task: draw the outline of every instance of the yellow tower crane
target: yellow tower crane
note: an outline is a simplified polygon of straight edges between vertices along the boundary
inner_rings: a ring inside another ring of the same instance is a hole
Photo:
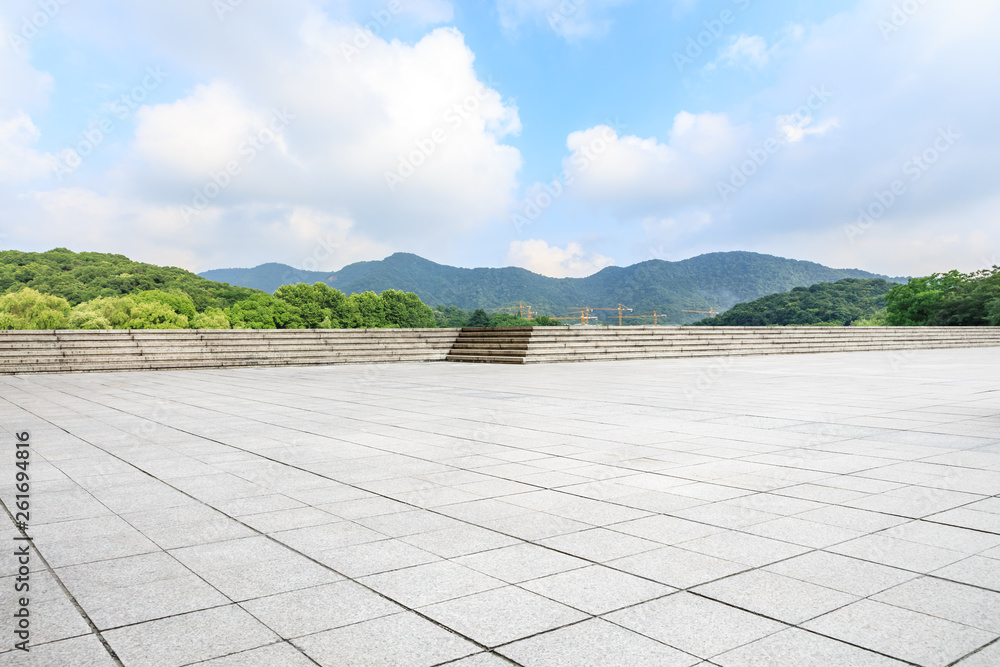
[[[591,310],[600,311],[617,311],[619,320],[619,326],[622,326],[622,316],[623,312],[632,312],[632,309],[624,307],[623,304],[619,303],[617,308],[596,308]]]
[[[714,307],[710,307],[710,311],[692,310],[681,310],[684,312],[706,314],[710,315],[711,319],[712,318],[721,313],[714,311]]]

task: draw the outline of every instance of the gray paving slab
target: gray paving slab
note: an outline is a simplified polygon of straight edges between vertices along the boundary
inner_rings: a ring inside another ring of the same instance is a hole
[[[0,665],[114,665],[102,637],[126,665],[456,665],[460,666],[649,664],[736,667],[760,665],[992,665],[1000,661],[1000,436],[1000,381],[988,369],[1000,366],[1000,349],[917,351],[903,358],[880,352],[732,359],[722,373],[705,374],[711,362],[695,359],[511,367],[446,363],[0,377],[0,430],[32,430],[32,536],[53,570],[33,560],[31,658],[0,646]],[[0,603],[9,609],[17,567],[0,558]],[[10,481],[0,479],[0,498],[10,509],[15,491]],[[11,437],[2,438],[0,457],[11,458]],[[0,540],[16,534],[8,519]]]

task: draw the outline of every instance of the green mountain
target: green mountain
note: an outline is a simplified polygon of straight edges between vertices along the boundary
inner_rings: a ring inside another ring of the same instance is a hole
[[[898,280],[855,269],[833,269],[816,263],[747,252],[719,252],[675,262],[652,260],[626,267],[608,267],[586,278],[549,278],[517,267],[467,269],[438,264],[409,253],[397,253],[380,261],[358,262],[335,272],[302,271],[282,264],[266,264],[250,269],[216,269],[198,274],[205,278],[272,292],[283,284],[323,282],[348,294],[371,290],[377,293],[389,288],[416,293],[425,304],[443,304],[468,310],[511,306],[523,302],[542,314],[563,315],[572,307],[614,308],[620,303],[633,309],[633,314],[651,314],[655,310],[662,318],[659,323],[689,323],[700,319],[700,315],[682,310],[723,311],[737,304],[794,288],[849,278]],[[609,311],[598,311],[601,320],[609,317]]]
[[[883,279],[869,279],[847,278],[833,283],[821,283],[806,287],[797,287],[787,292],[774,294],[746,303],[737,304],[725,313],[714,318],[707,318],[695,323],[701,325],[724,326],[814,325],[822,324],[837,325],[848,325],[859,320],[873,318],[886,309],[886,296],[894,284]]]
[[[122,255],[90,252],[76,253],[64,248],[57,248],[43,253],[23,252],[14,250],[0,251],[0,294],[17,291],[24,287],[29,287],[39,292],[65,298],[72,306],[99,297],[121,296],[147,290],[180,291],[190,295],[200,313],[207,307],[225,308],[256,293],[255,290],[207,280],[189,271],[175,267],[165,267],[133,261]]]

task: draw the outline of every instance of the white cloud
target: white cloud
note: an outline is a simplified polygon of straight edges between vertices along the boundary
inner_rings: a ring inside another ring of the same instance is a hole
[[[571,153],[563,162],[563,167],[572,179],[571,192],[579,199],[594,205],[610,208],[623,217],[659,215],[672,206],[698,200],[715,186],[711,178],[732,161],[745,133],[743,129],[734,127],[726,114],[680,112],[676,116],[667,142],[630,135],[621,136],[610,127],[603,125],[569,135],[566,144]]]
[[[200,2],[180,0],[172,5],[119,6],[132,29],[108,39],[117,45],[140,34],[146,36],[168,74],[188,68],[214,74],[173,101],[143,106],[134,114],[135,135],[105,156],[115,158],[109,169],[102,160],[85,161],[67,185],[88,184],[89,199],[63,190],[35,191],[20,205],[33,201],[38,217],[4,215],[11,243],[24,243],[42,230],[63,246],[80,237],[63,221],[84,213],[91,229],[89,247],[141,253],[149,260],[196,246],[190,266],[203,267],[216,248],[227,248],[226,254],[269,261],[305,257],[318,242],[301,239],[304,210],[314,219],[350,221],[349,232],[328,266],[404,250],[440,256],[450,234],[483,228],[505,218],[516,191],[521,155],[504,140],[520,131],[519,110],[476,74],[473,54],[457,29],[440,27],[412,43],[372,36],[359,41],[358,24],[333,20],[306,2],[293,0],[280,8],[239,6],[222,21]],[[34,167],[30,145],[38,136],[26,115],[0,116],[0,169]],[[66,13],[61,28],[84,39],[101,38],[100,14]],[[442,20],[451,10],[450,3],[426,0],[406,9],[427,21]],[[263,137],[276,109],[292,118],[256,150],[248,151],[248,141]],[[204,210],[185,217],[180,210],[196,203],[195,191],[212,193]],[[390,190],[386,174],[402,172],[405,176]],[[240,173],[226,176],[223,172],[234,162]],[[6,56],[0,56],[0,76],[5,72]],[[215,177],[228,183],[216,192]],[[100,8],[111,13],[115,1]]]
[[[561,37],[569,41],[574,41],[602,36],[610,29],[611,20],[606,18],[607,10],[628,0],[497,0],[497,6],[502,27],[512,32],[526,23],[546,26]]]
[[[55,165],[53,156],[41,153],[30,147],[39,139],[39,132],[27,114],[20,112],[6,118],[0,117],[0,180],[8,184],[15,182],[31,180],[49,174]]]
[[[760,36],[749,36],[742,34],[731,39],[729,44],[721,50],[717,61],[729,66],[740,66],[750,69],[761,69],[767,65],[770,59],[770,55],[766,40]]]
[[[508,249],[507,260],[512,264],[546,276],[559,278],[589,276],[603,268],[615,264],[612,259],[596,253],[586,253],[579,243],[571,242],[564,248],[550,245],[543,240],[534,239],[523,241],[512,241]]]

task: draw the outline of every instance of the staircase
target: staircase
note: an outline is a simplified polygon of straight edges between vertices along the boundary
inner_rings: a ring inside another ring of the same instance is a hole
[[[533,327],[514,327],[510,328],[462,328],[451,350],[446,357],[446,361],[492,363],[523,364],[529,351],[529,345],[534,331]]]
[[[458,329],[350,329],[337,330],[96,330],[0,331],[0,374],[62,372],[213,368],[254,366],[328,365],[332,364],[443,361],[458,336]]]
[[[651,327],[546,327],[506,329],[463,329],[446,360],[494,363],[529,363],[789,354],[849,351],[881,351],[940,348],[1000,347],[1000,327]]]

